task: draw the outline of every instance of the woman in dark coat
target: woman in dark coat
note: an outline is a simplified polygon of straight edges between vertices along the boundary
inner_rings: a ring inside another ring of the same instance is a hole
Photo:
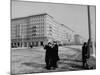
[[[52,52],[52,62],[51,63],[53,68],[57,68],[58,67],[57,64],[58,59],[59,61],[58,50],[58,44],[57,46],[56,42],[53,43]]]
[[[51,43],[49,41],[48,45],[45,45],[44,49],[46,49],[45,59],[46,65],[45,69],[46,67],[46,69],[50,69],[51,65],[52,56],[51,58],[52,54],[52,53],[51,49],[52,51],[51,47]]]

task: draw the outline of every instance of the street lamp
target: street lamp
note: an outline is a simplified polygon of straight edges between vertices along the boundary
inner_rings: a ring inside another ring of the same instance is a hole
[[[88,48],[90,52],[90,56],[91,55],[95,54],[93,52],[93,47],[92,43],[93,45],[92,41],[91,30],[91,26],[90,13],[90,6],[88,4],[87,8],[88,18],[88,25],[89,35],[88,44]]]

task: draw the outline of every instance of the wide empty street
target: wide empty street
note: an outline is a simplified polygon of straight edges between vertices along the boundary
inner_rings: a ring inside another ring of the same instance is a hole
[[[58,68],[54,70],[47,70],[43,67],[45,67],[45,49],[44,51],[43,47],[26,48],[15,48],[11,49],[11,74],[28,74],[35,73],[39,72],[37,73],[46,72],[50,72],[54,71],[52,72],[59,71],[71,71],[78,70],[82,70],[82,62],[81,57],[82,59],[81,54],[81,48],[82,46],[80,45],[78,46],[67,46],[59,47],[59,55],[60,59],[58,63]]]

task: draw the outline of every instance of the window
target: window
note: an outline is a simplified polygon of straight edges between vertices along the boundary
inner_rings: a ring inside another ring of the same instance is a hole
[[[33,26],[32,29],[36,29],[36,26]]]
[[[36,46],[38,46],[38,42],[36,40]]]
[[[41,47],[43,45],[43,41],[41,41],[40,43]]]
[[[32,36],[36,36],[36,34],[32,34]]]
[[[36,32],[36,29],[35,29],[33,30],[32,31],[32,32]]]

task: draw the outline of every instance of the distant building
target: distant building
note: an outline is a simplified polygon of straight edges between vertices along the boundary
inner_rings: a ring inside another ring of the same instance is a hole
[[[11,46],[14,47],[29,47],[30,45],[35,46],[41,46],[46,43],[50,40],[52,40],[56,41],[60,44],[70,44],[72,42],[73,38],[73,31],[71,29],[64,25],[59,23],[58,22],[54,20],[54,18],[46,13],[42,13],[44,14],[39,14],[25,17],[15,18],[11,20]]]
[[[83,36],[82,38],[79,34],[75,34],[74,37],[74,44],[79,45],[84,43],[84,41]]]

